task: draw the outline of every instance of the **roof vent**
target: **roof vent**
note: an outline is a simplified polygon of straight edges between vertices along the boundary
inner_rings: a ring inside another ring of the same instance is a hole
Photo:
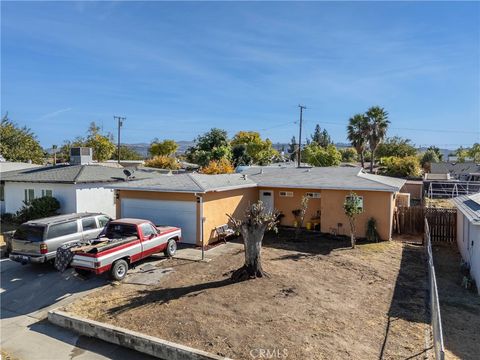
[[[263,168],[260,169],[260,174],[263,174]]]
[[[243,174],[242,178],[244,179],[242,180],[247,180],[247,174]]]
[[[93,162],[93,152],[92,148],[86,147],[72,147],[70,150],[70,165],[82,165],[89,164]]]

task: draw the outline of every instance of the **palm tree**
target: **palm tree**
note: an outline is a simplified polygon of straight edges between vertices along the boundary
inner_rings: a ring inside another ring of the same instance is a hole
[[[356,150],[360,157],[362,168],[364,167],[364,154],[366,146],[368,142],[368,121],[364,114],[357,114],[349,119],[349,124],[347,127],[347,137],[348,139]]]
[[[371,153],[370,172],[373,173],[373,169],[375,160],[375,152],[379,144],[384,140],[388,126],[390,122],[388,119],[388,112],[382,108],[378,106],[374,106],[369,108],[365,114],[368,122],[368,130],[369,136],[368,140],[370,147]]]

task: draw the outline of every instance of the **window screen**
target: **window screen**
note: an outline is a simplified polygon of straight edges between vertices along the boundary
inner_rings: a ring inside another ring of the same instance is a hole
[[[53,195],[53,194],[52,190],[42,190],[42,197],[52,197]]]
[[[34,198],[34,189],[25,189],[24,192],[24,199],[26,203],[30,203]]]
[[[78,232],[77,220],[74,221],[66,222],[64,223],[51,225],[49,228],[47,238],[50,239],[62,236],[74,234],[74,233]]]
[[[83,231],[90,230],[98,228],[97,227],[96,223],[95,218],[84,218],[86,219],[82,219],[82,223]]]

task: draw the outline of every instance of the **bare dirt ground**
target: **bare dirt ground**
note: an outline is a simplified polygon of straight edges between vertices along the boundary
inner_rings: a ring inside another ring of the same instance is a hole
[[[468,290],[461,287],[463,275],[460,272],[460,263],[461,257],[455,245],[453,246],[435,246],[433,249],[433,255],[439,295],[445,346],[448,359],[480,359],[480,297],[476,291]]]
[[[208,263],[190,262],[173,258],[158,265],[175,269],[157,285],[149,287],[121,284],[97,292],[69,306],[66,310],[85,317],[113,324],[235,359],[258,359],[261,350],[277,353],[276,358],[295,359],[424,359],[426,354],[425,336],[427,328],[426,301],[426,276],[422,247],[398,242],[359,245],[355,250],[350,249],[348,240],[326,239],[317,234],[304,235],[302,242],[290,242],[293,232],[283,231],[279,235],[267,234],[263,250],[264,269],[270,273],[271,277],[231,284],[229,278],[230,272],[243,264],[243,252],[240,246],[225,245],[232,247],[228,255],[218,256]]]

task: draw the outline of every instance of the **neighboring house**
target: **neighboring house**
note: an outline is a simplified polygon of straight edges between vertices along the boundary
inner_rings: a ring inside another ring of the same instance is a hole
[[[36,168],[41,167],[41,165],[19,162],[12,162],[0,161],[0,214],[3,214],[5,212],[4,189],[4,184],[3,177],[6,173],[19,170]]]
[[[122,169],[90,164],[81,164],[77,165],[62,165],[20,170],[6,173],[1,176],[4,183],[4,193],[5,213],[15,213],[27,202],[42,196],[53,196],[61,203],[60,213],[93,212],[101,212],[115,218],[115,195],[113,190],[105,185],[117,182],[125,182],[126,177]],[[134,173],[135,179],[143,179],[157,175],[139,171]]]
[[[213,242],[218,238],[214,228],[229,222],[226,214],[231,214],[235,217],[242,217],[247,205],[261,199],[269,209],[276,208],[283,214],[281,225],[293,226],[295,220],[292,211],[300,207],[301,198],[305,195],[310,197],[305,221],[318,222],[322,232],[349,235],[348,219],[344,214],[343,205],[351,190],[362,197],[364,212],[357,217],[357,236],[364,237],[368,219],[372,217],[377,220],[377,229],[382,239],[391,239],[392,223],[396,195],[406,180],[368,174],[364,173],[360,168],[344,167],[302,168],[292,168],[256,167],[242,170],[241,174],[205,175],[197,173],[160,176],[154,179],[141,180],[133,182],[113,184],[109,186],[118,190],[117,217],[138,217],[148,219],[159,225],[168,224],[182,227],[183,238],[186,243],[199,244]]]
[[[480,164],[473,162],[440,162],[436,163],[431,163],[431,169],[430,174],[443,174],[444,177],[439,179],[435,179],[430,176],[428,180],[445,180],[450,178],[459,180],[464,181],[473,181],[476,179],[471,179],[472,174],[476,174],[480,173]]]
[[[457,214],[457,240],[458,248],[464,261],[470,266],[470,274],[475,281],[480,294],[480,193],[470,195],[465,195],[452,199],[458,209]]]
[[[422,204],[423,200],[423,181],[417,180],[407,180],[405,184],[403,186],[400,191],[402,193],[410,194],[410,203],[413,207],[413,205],[418,205]]]

